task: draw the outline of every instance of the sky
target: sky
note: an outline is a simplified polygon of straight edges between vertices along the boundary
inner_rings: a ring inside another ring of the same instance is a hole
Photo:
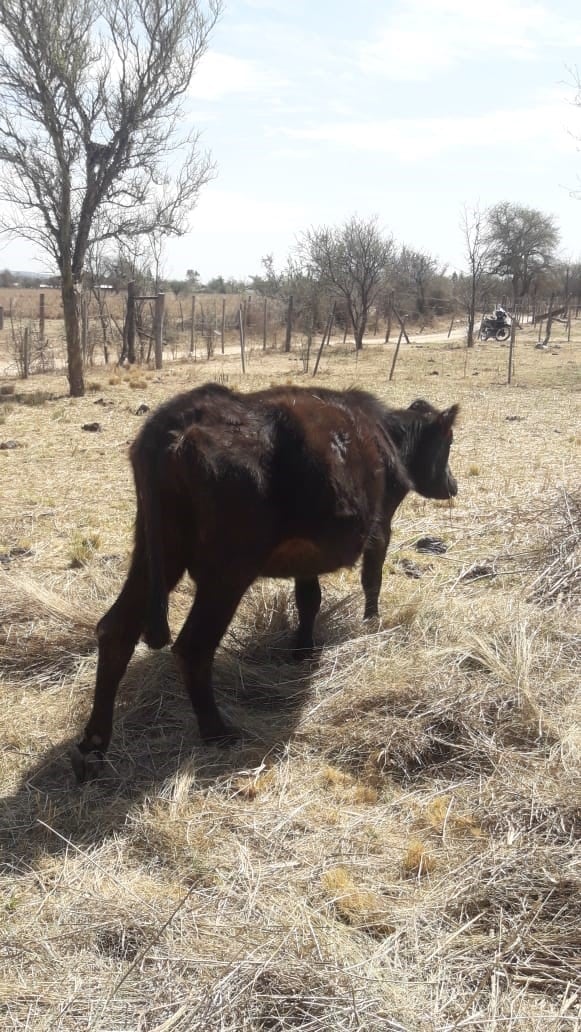
[[[574,104],[576,69],[581,74],[581,4],[576,0],[356,0],[226,0],[224,11],[193,80],[183,123],[202,130],[202,143],[217,163],[217,177],[201,192],[189,233],[166,244],[162,270],[167,277],[184,278],[188,269],[198,269],[203,282],[219,275],[243,279],[261,272],[261,259],[270,253],[282,268],[300,233],[310,227],[339,225],[352,216],[377,217],[380,228],[398,242],[433,253],[450,271],[464,266],[461,220],[464,205],[485,207],[505,199],[553,214],[561,231],[563,260],[581,260],[581,202],[571,194],[581,187],[581,108]],[[29,243],[13,241],[0,248],[0,268],[25,269],[47,266]]]

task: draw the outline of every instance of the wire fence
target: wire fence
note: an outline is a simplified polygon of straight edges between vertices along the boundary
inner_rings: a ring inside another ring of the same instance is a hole
[[[79,294],[82,357],[86,368],[124,363],[154,364],[182,359],[201,361],[239,349],[243,369],[248,349],[299,351],[306,371],[313,365],[316,372],[324,349],[332,339],[350,348],[356,344],[345,306],[340,303],[326,304],[319,298],[266,298],[250,292],[244,295],[162,294],[138,295],[130,289],[120,293],[101,287]],[[26,376],[59,370],[66,366],[66,347],[60,291],[25,290],[8,294],[4,289],[4,304],[0,306],[0,367],[6,375]],[[510,312],[510,342],[513,348],[519,333],[534,326],[538,345],[546,348],[560,327],[570,341],[572,324],[581,314],[581,298],[556,293],[547,298],[522,298]],[[394,293],[370,310],[364,340],[395,345],[389,379],[393,377],[401,345],[410,344],[410,334],[419,340],[433,329],[432,321],[408,313]],[[468,316],[466,306],[453,299],[451,316],[439,321],[438,331],[445,339],[457,341],[467,334]],[[474,338],[483,338],[485,311],[475,313]]]

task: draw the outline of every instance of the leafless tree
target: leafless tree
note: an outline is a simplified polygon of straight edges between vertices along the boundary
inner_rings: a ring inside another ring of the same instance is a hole
[[[1,230],[34,241],[48,253],[60,274],[66,335],[70,391],[75,397],[84,393],[77,296],[89,247],[97,243],[135,239],[151,233],[179,234],[185,231],[187,217],[202,187],[213,174],[213,163],[199,148],[199,134],[179,132],[184,116],[184,97],[222,7],[220,0],[147,0],[0,0],[0,198],[5,205]]]
[[[317,275],[301,261],[292,255],[287,256],[286,264],[280,271],[276,270],[273,254],[268,254],[261,259],[262,273],[251,277],[252,288],[263,297],[277,301],[286,309],[287,319],[289,302],[292,297],[292,328],[306,334],[321,327],[328,317],[328,293]],[[290,340],[287,336],[284,348],[290,347]]]
[[[397,257],[394,270],[397,296],[408,297],[418,315],[425,318],[429,316],[430,306],[430,301],[428,292],[433,279],[438,273],[438,263],[436,258],[427,252],[415,250],[403,244]]]
[[[393,252],[392,239],[384,237],[378,227],[376,218],[364,219],[353,216],[340,227],[332,228],[326,227],[312,228],[303,233],[297,245],[297,252],[306,270],[335,296],[345,302],[354,333],[357,351],[363,347],[363,338],[371,310],[384,284],[385,271]]]
[[[504,201],[487,210],[485,239],[489,249],[488,256],[489,272],[504,277],[509,277],[512,284],[513,305],[529,291],[536,277],[542,272],[550,268],[555,259],[556,250],[559,242],[559,232],[553,217],[535,209]]]
[[[161,290],[162,281],[164,277],[165,251],[166,233],[161,233],[156,229],[147,234],[148,251],[151,258],[153,285],[154,292],[157,293]]]
[[[462,279],[459,289],[461,299],[466,307],[468,317],[467,340],[467,347],[474,347],[474,331],[476,307],[481,285],[487,274],[489,259],[490,246],[486,233],[487,224],[485,215],[478,206],[471,208],[464,206],[461,221],[461,228],[464,240],[464,255],[467,265],[468,272],[466,277]]]

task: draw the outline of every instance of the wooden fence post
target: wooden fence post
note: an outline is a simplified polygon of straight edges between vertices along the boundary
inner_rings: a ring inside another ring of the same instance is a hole
[[[389,339],[391,334],[392,322],[392,315],[393,303],[394,299],[392,294],[388,302],[387,319],[386,327],[385,344],[389,343]]]
[[[409,338],[405,329],[405,319],[402,319],[398,312],[394,306],[393,311],[400,325],[401,331],[397,343],[393,358],[389,376],[389,382],[393,379],[396,364],[402,338],[405,337],[407,343],[410,344]]]
[[[313,377],[316,375],[323,350],[326,341],[330,340],[333,325],[335,310],[335,303],[334,301],[324,332],[315,363],[313,373]]]
[[[293,309],[293,294],[289,295],[287,312],[286,327],[285,345],[284,349],[286,353],[290,352],[291,346],[292,323]]]
[[[28,375],[30,371],[30,331],[27,325],[25,327],[23,345],[23,380],[28,380]]]
[[[305,372],[308,372],[309,367],[310,355],[312,345],[312,341],[314,329],[314,315],[312,312],[311,314],[307,336],[307,342],[305,364]]]
[[[88,355],[88,311],[87,296],[85,292],[80,293],[80,313],[81,317],[80,321],[81,337],[81,350],[83,358],[83,362],[86,363]],[[41,339],[43,339],[44,335],[42,332]]]
[[[163,332],[164,314],[165,294],[161,292],[155,296],[155,328],[154,332],[155,338],[155,369],[162,369],[163,359]]]
[[[41,291],[39,298],[39,335],[41,342],[44,340],[45,332],[45,294]]]
[[[540,336],[539,339],[539,343],[537,344],[537,348],[544,348],[548,347],[552,328],[554,299],[555,296],[553,292],[550,297],[546,328],[544,340],[540,344]]]
[[[267,336],[267,299],[265,296],[264,300],[263,313],[263,350],[266,350]]]
[[[226,299],[224,296],[222,299],[221,326],[221,350],[222,356],[225,352],[225,317]]]
[[[389,375],[389,381],[391,381],[393,377],[396,363],[399,352],[401,342],[403,335],[403,330],[400,330],[394,353]]]
[[[130,364],[134,364],[136,359],[135,350],[135,308],[136,286],[135,281],[129,281],[127,289],[126,335],[127,351],[127,359]]]
[[[240,302],[239,311],[239,322],[240,344],[241,358],[242,372],[245,373],[245,347],[244,334],[245,314],[242,302]]]
[[[192,294],[191,315],[190,342],[190,355],[194,355],[194,361],[196,357],[195,336],[195,317],[196,299],[196,295]]]
[[[512,376],[514,371],[513,366],[513,359],[516,336],[517,322],[516,316],[513,316],[511,326],[509,349],[508,368],[508,373],[507,382],[509,386],[512,380]]]
[[[0,306],[0,331],[3,330],[4,326],[4,310],[3,306]]]

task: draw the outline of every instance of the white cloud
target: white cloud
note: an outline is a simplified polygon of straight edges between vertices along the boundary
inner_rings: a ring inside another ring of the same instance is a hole
[[[385,22],[377,40],[360,46],[357,57],[361,68],[394,80],[405,81],[426,81],[435,73],[462,62],[480,62],[479,73],[493,60],[533,60],[545,47],[565,47],[570,54],[581,45],[581,16],[573,19],[562,16],[540,3],[517,0],[409,0],[401,1]]]
[[[534,144],[536,140],[543,148],[571,152],[579,147],[572,133],[581,139],[581,112],[562,103],[553,102],[530,108],[495,111],[472,117],[443,117],[330,122],[303,128],[283,130],[283,134],[289,138],[334,143],[350,150],[387,154],[405,161],[413,161],[453,151],[465,152],[481,149],[498,148],[499,160],[503,160],[501,148]]]
[[[256,61],[244,59],[215,51],[209,51],[202,59],[191,84],[190,96],[197,100],[218,101],[230,94],[258,94],[277,89],[282,85],[283,80],[276,78],[263,69]]]
[[[245,6],[253,10],[272,12],[282,14],[286,14],[288,11],[288,7],[287,0],[245,0]]]
[[[208,187],[202,194],[192,218],[193,231],[233,234],[249,234],[267,228],[272,233],[292,231],[298,226],[302,226],[306,217],[305,207],[276,201],[262,200],[247,193]]]

